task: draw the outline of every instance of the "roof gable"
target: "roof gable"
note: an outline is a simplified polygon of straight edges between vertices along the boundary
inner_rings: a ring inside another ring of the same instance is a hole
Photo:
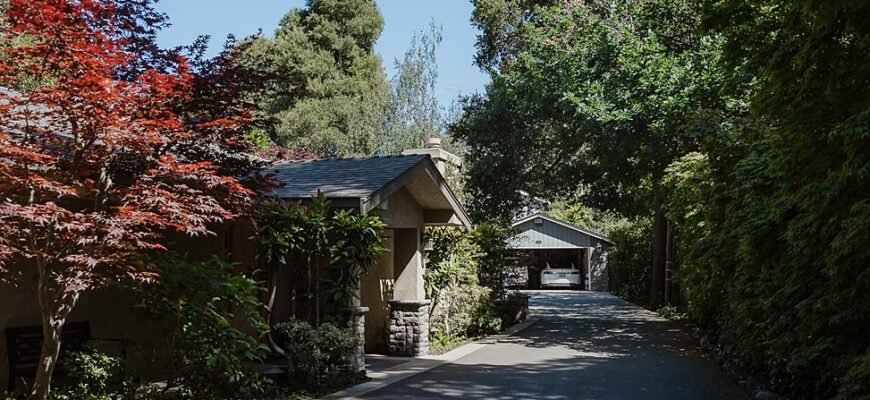
[[[316,197],[320,193],[331,199],[342,199],[358,206],[364,214],[377,207],[394,193],[404,187],[419,189],[421,180],[428,182],[427,186],[433,189],[427,193],[428,197],[437,196],[441,205],[435,207],[433,203],[434,198],[416,198],[424,208],[439,210],[448,210],[454,213],[464,226],[470,227],[470,220],[453,192],[428,155],[424,154],[358,158],[287,161],[275,163],[268,172],[283,186],[273,189],[272,196],[287,199],[304,199]]]
[[[513,248],[578,248],[591,246],[594,241],[601,241],[612,245],[611,240],[604,236],[551,217],[543,213],[536,213],[520,219],[512,224],[514,228],[519,228],[520,232],[509,240]],[[534,222],[538,217],[544,222],[539,225]]]

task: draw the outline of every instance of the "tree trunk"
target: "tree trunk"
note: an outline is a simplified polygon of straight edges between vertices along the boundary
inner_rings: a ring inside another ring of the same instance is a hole
[[[668,220],[666,230],[666,249],[665,254],[666,258],[665,263],[665,294],[664,299],[667,304],[674,304],[677,299],[677,294],[675,291],[675,284],[672,276],[674,264],[673,262],[674,256],[674,225]]]
[[[662,197],[657,193],[654,196],[654,205],[653,250],[652,248],[653,261],[651,271],[652,275],[651,290],[651,305],[656,306],[660,305],[665,295],[666,275],[667,231],[667,220],[664,214]]]
[[[67,317],[75,305],[79,296],[78,292],[67,292],[62,289],[53,290],[43,260],[37,260],[39,272],[38,297],[42,321],[43,341],[39,365],[37,369],[33,387],[31,394],[34,399],[41,400],[47,399],[50,392],[52,375],[58,360],[61,346],[61,333]]]

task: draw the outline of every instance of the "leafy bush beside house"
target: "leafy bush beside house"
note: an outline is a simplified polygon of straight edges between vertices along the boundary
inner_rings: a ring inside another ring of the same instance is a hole
[[[156,367],[169,372],[168,387],[179,387],[180,393],[197,398],[208,399],[226,396],[252,396],[262,391],[262,384],[243,363],[251,361],[263,361],[269,348],[261,342],[269,328],[261,312],[260,296],[265,290],[262,284],[248,274],[237,271],[238,265],[225,262],[216,257],[204,262],[189,262],[171,258],[158,264],[159,279],[152,282],[134,285],[133,289],[141,298],[135,309],[156,320],[168,320],[169,331],[150,350],[152,360],[165,360],[166,365]]]
[[[350,358],[354,356],[361,339],[351,335],[348,331],[328,322],[322,324],[316,328],[304,321],[292,320],[276,324],[274,328],[279,334],[278,340],[280,344],[286,351],[288,357],[291,361],[287,377],[292,385],[303,388],[316,388],[327,384],[335,386],[349,383],[353,378],[353,374],[348,367]]]
[[[432,244],[432,249],[427,254],[427,266],[424,277],[424,286],[428,298],[432,300],[430,308],[430,326],[433,337],[442,337],[442,341],[449,342],[445,337],[474,337],[495,332],[501,329],[502,321],[495,311],[493,301],[498,298],[502,298],[505,292],[504,283],[504,273],[505,259],[508,251],[506,241],[510,230],[494,225],[482,224],[470,231],[451,227],[430,228],[426,234]]]
[[[314,390],[323,386],[352,381],[355,376],[353,354],[362,347],[360,340],[344,329],[346,321],[339,320],[337,325],[326,321],[346,318],[340,310],[352,306],[359,297],[360,278],[386,249],[384,245],[384,226],[379,217],[360,213],[356,210],[333,209],[326,197],[320,196],[304,204],[300,202],[270,201],[262,203],[257,213],[255,238],[259,245],[259,259],[273,276],[266,305],[267,317],[272,323],[275,297],[279,289],[289,291],[291,320],[274,326],[269,335],[269,343],[274,351],[286,357],[289,373],[297,373],[303,376],[291,376],[290,383],[296,387]],[[278,276],[290,276],[279,283]],[[282,275],[281,270],[289,270],[289,275]]]

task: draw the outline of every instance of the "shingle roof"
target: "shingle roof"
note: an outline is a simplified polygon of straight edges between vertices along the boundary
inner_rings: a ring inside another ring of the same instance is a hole
[[[367,198],[428,157],[427,155],[405,155],[363,158],[287,161],[276,163],[269,172],[274,172],[274,178],[284,185],[274,190],[271,195],[282,198],[308,198],[317,196],[318,190],[330,198]]]

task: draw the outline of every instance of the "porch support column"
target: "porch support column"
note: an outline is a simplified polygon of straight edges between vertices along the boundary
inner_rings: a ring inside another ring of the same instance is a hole
[[[388,349],[389,355],[412,357],[429,355],[429,308],[430,300],[425,299],[425,292],[423,286],[423,249],[420,229],[414,228],[394,229],[395,235],[395,282],[393,290],[393,300],[389,301],[390,313],[390,320]]]
[[[389,354],[395,356],[413,357],[426,356],[429,352],[429,317],[428,308],[431,300],[390,300],[390,315]]]
[[[394,228],[394,256],[395,282],[393,288],[393,298],[399,300],[421,300],[425,298],[423,278],[423,251],[421,237],[421,230],[416,228]]]

